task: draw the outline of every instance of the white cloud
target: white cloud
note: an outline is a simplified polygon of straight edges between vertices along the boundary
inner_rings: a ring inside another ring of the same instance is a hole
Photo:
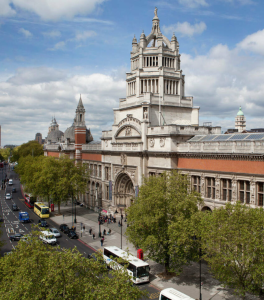
[[[10,5],[11,0],[0,0],[0,16],[12,16],[16,14],[16,12]]]
[[[223,0],[221,1],[228,2],[233,4],[237,4],[237,3],[241,5],[251,5],[256,3],[252,0]]]
[[[19,31],[19,33],[23,34],[26,38],[32,37],[32,33],[29,31],[23,28],[20,28]]]
[[[178,22],[177,24],[173,24],[169,26],[163,26],[164,33],[166,34],[173,33],[171,32],[179,33],[184,36],[188,36],[190,37],[196,34],[200,34],[204,32],[206,29],[207,28],[205,23],[203,22],[197,23],[193,25],[187,22],[180,23]]]
[[[91,37],[96,36],[96,32],[91,30],[87,31],[85,31],[77,33],[76,34],[75,39],[73,40],[80,41],[84,41],[88,38]]]
[[[53,51],[59,50],[63,50],[65,47],[66,43],[63,41],[59,41],[61,42],[56,43],[53,48],[49,48],[48,50]]]
[[[96,7],[107,0],[74,0],[39,0],[35,1],[23,0],[9,0],[6,2],[11,3],[17,8],[33,12],[45,20],[51,20],[55,21],[63,18],[70,19],[78,15],[85,15],[90,13],[96,9]]]
[[[204,0],[178,0],[179,4],[183,5],[184,6],[190,7],[191,8],[195,8],[201,6],[208,6],[208,3]]]
[[[46,36],[53,38],[56,38],[61,36],[61,32],[58,30],[54,30],[47,32],[43,32],[43,35]]]
[[[262,30],[248,36],[242,41],[237,46],[244,50],[251,51],[259,54],[264,55],[264,30]]]
[[[95,139],[99,140],[102,130],[106,129],[110,129],[113,122],[113,107],[118,107],[119,98],[125,96],[126,88],[126,83],[124,79],[114,79],[113,76],[97,73],[89,75],[69,75],[65,70],[58,70],[50,68],[39,67],[37,68],[26,68],[20,69],[12,77],[7,80],[0,82],[0,103],[1,111],[2,139],[3,144],[12,143],[18,144],[34,138],[36,132],[41,132],[44,138],[47,134],[49,125],[50,124],[51,116],[55,115],[60,126],[60,130],[65,131],[67,127],[71,126],[75,113],[80,93],[81,93],[86,112],[86,126],[90,128]],[[23,127],[20,125],[23,121]]]

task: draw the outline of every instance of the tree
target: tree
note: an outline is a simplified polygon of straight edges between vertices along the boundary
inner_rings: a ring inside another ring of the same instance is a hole
[[[43,145],[40,145],[37,141],[33,140],[23,144],[21,146],[17,147],[13,150],[12,161],[20,161],[18,160],[22,157],[31,156],[37,157],[38,156],[42,156],[44,153],[43,149]]]
[[[215,277],[228,286],[234,288],[239,295],[245,297],[246,292],[258,293],[263,285],[264,279],[264,275],[263,271],[264,265],[264,226],[264,212],[262,208],[252,208],[238,202],[234,204],[227,203],[226,206],[215,210],[211,213],[206,213],[201,221],[201,232],[203,249],[205,253],[204,258],[209,264]]]
[[[0,159],[0,160],[4,160],[7,161],[10,155],[11,149],[9,148],[2,148],[4,149],[0,149],[0,155],[1,155],[3,159]]]
[[[201,196],[197,192],[190,190],[189,181],[187,177],[175,171],[162,173],[161,176],[145,178],[144,183],[140,188],[138,197],[132,205],[127,210],[129,228],[125,231],[129,240],[134,246],[142,248],[144,252],[147,252],[148,257],[159,263],[164,264],[166,272],[171,271],[181,271],[182,266],[194,259],[198,248],[193,246],[195,242],[192,238],[194,228],[190,223],[191,217],[198,212],[198,205],[202,203]]]
[[[105,265],[101,263],[102,259],[102,255],[98,254],[98,260],[90,260],[84,257],[75,249],[61,249],[58,245],[57,247],[44,244],[38,238],[40,232],[35,230],[27,241],[20,241],[11,254],[4,257],[0,260],[0,299],[32,299],[36,300],[53,299],[92,300],[115,299],[140,299],[144,293],[130,283],[128,273],[122,269],[110,271],[110,275]]]

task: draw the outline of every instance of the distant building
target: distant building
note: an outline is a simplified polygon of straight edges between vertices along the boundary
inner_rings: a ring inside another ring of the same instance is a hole
[[[42,144],[43,142],[42,138],[42,134],[40,133],[36,133],[35,140],[38,141],[39,144]]]
[[[235,128],[238,129],[238,132],[244,132],[242,131],[246,130],[246,121],[243,111],[242,113],[241,105],[239,109],[239,110],[235,119]]]

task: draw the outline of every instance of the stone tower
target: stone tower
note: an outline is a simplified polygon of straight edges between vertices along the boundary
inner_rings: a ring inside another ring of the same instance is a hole
[[[81,97],[81,94],[80,97],[78,105],[76,109],[76,113],[74,121],[75,131],[75,159],[78,160],[82,159],[81,151],[82,149],[82,145],[86,143],[86,134],[85,115],[85,111]]]
[[[246,128],[246,120],[243,112],[242,111],[241,106],[240,106],[239,110],[235,119],[235,128],[238,129],[238,132],[243,132]]]

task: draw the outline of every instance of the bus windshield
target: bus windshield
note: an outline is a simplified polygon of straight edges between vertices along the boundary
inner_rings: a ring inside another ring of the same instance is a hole
[[[163,295],[162,294],[160,299],[163,300],[171,300],[171,299]]]
[[[137,270],[137,278],[139,278],[149,276],[149,266],[141,266],[143,267],[138,267]]]
[[[41,212],[44,216],[44,214],[49,214],[49,208],[43,208],[42,207]]]

